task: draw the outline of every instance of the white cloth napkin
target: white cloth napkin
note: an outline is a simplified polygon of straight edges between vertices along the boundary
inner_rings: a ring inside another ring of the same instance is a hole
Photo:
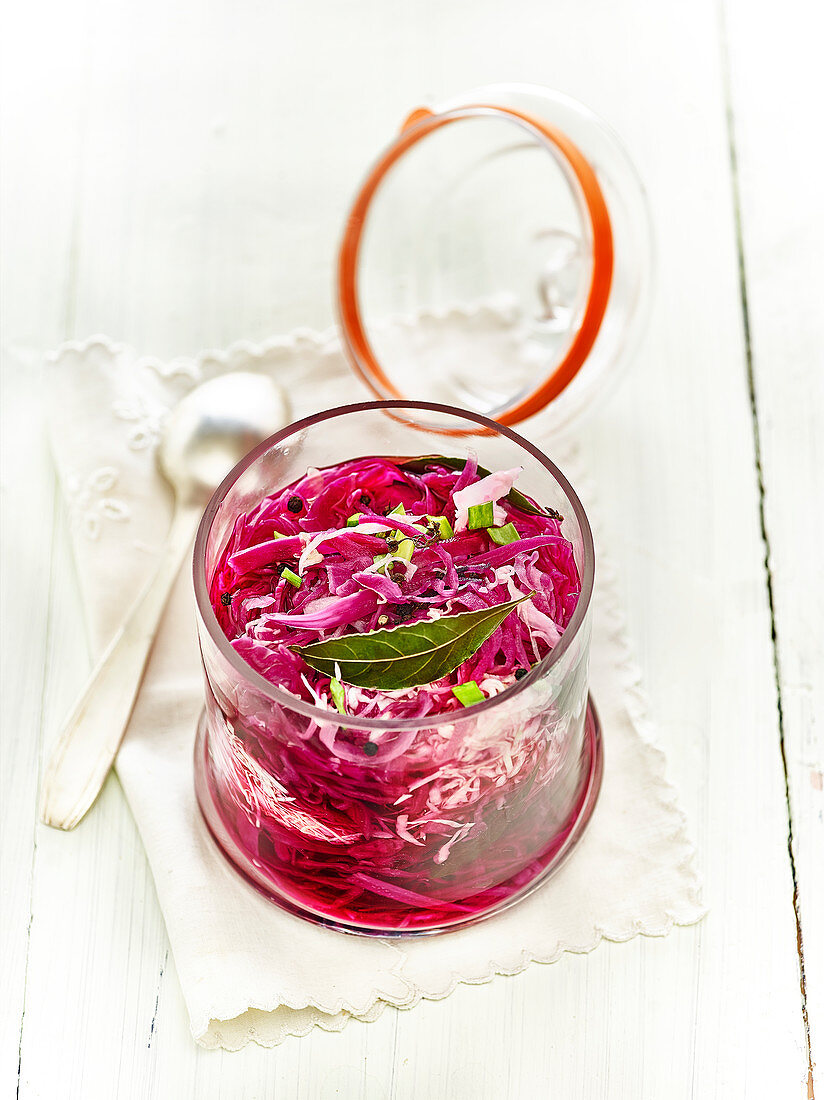
[[[270,1046],[317,1026],[338,1031],[352,1018],[374,1020],[388,1005],[410,1009],[422,998],[445,998],[459,982],[486,982],[498,974],[515,975],[533,961],[551,963],[564,951],[589,952],[604,938],[621,942],[640,934],[659,936],[703,916],[693,852],[673,790],[665,783],[663,755],[653,745],[637,673],[630,659],[603,544],[596,529],[599,557],[590,684],[602,721],[605,755],[603,786],[592,821],[572,857],[548,883],[513,909],[467,929],[431,938],[390,940],[342,935],[290,916],[262,898],[227,866],[203,827],[193,792],[192,747],[203,691],[194,624],[190,571],[183,569],[163,622],[116,768],[148,853],[195,1039],[204,1046],[238,1049],[251,1040]],[[335,335],[294,334],[259,347],[240,344],[227,351],[162,364],[100,339],[66,345],[53,356],[48,387],[53,450],[70,515],[73,543],[93,650],[100,652],[123,618],[131,598],[152,571],[170,522],[170,494],[155,470],[154,450],[167,410],[196,383],[221,372],[243,369],[271,373],[289,393],[294,417],[364,396],[344,362]],[[592,512],[593,500],[577,455],[552,451]],[[442,343],[459,317],[422,319],[422,334]],[[490,313],[473,322],[488,326],[487,344],[510,339],[505,322]]]

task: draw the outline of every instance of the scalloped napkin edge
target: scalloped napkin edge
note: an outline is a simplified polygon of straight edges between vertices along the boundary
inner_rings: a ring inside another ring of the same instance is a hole
[[[594,607],[591,684],[603,727],[605,763],[602,791],[592,819],[574,854],[548,883],[509,911],[466,929],[438,936],[404,940],[344,936],[288,915],[265,900],[229,868],[206,833],[194,799],[191,758],[195,724],[203,699],[189,573],[183,569],[160,629],[116,770],[146,847],[195,1039],[205,1047],[235,1050],[252,1041],[270,1047],[314,1028],[338,1031],[351,1019],[374,1021],[388,1005],[410,1009],[422,999],[446,998],[460,982],[475,984],[522,971],[532,962],[552,963],[564,952],[591,952],[602,940],[625,941],[639,935],[662,936],[705,915],[694,850],[651,725],[639,670],[633,661],[591,485],[578,449],[568,443],[550,449],[583,500],[596,532],[599,560]],[[130,597],[148,578],[170,523],[170,496],[154,465],[154,450],[168,409],[195,384],[218,373],[242,369],[271,373],[291,396],[293,418],[364,397],[344,361],[335,333],[298,332],[260,345],[239,342],[226,351],[163,362],[101,338],[66,344],[50,357],[48,399],[51,443],[69,514],[71,535],[93,652],[101,651],[125,614]],[[421,317],[420,340],[441,348],[456,326],[471,325],[478,346],[511,353],[511,322],[505,313],[482,309]]]

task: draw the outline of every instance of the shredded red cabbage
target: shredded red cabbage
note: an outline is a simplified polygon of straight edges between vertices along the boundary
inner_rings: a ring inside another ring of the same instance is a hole
[[[519,669],[528,669],[551,650],[573,614],[581,587],[571,545],[562,535],[555,515],[537,514],[515,505],[506,497],[518,470],[480,477],[471,458],[459,471],[433,461],[421,474],[385,458],[361,458],[320,471],[310,470],[303,478],[261,502],[252,512],[239,518],[212,579],[211,600],[223,630],[241,656],[270,681],[310,703],[334,709],[329,678],[312,669],[291,648],[353,632],[362,632],[493,606],[530,592],[534,594],[465,662],[448,676],[425,687],[395,693],[365,688],[346,690],[347,713],[364,717],[407,718],[462,709],[451,687],[473,679],[488,697],[511,685]],[[467,505],[485,499],[495,500],[496,526],[513,523],[521,539],[503,546],[496,545],[485,530],[467,530]],[[400,557],[381,563],[393,531],[413,539],[411,562]],[[456,532],[445,540],[422,517],[445,516]],[[282,578],[284,566],[303,579],[299,588]],[[347,520],[357,514],[360,522],[347,528]],[[403,504],[405,514],[387,514]]]
[[[466,919],[522,891],[551,862],[575,821],[582,783],[586,654],[571,669],[565,710],[507,707],[508,714],[465,710],[451,688],[473,679],[487,698],[503,691],[551,650],[571,619],[581,588],[571,543],[562,536],[560,516],[529,511],[507,496],[517,470],[480,478],[473,459],[459,469],[435,459],[411,469],[385,457],[355,459],[305,476],[239,517],[211,578],[211,601],[221,626],[237,652],[270,682],[330,713],[327,722],[280,707],[276,720],[243,711],[209,679],[210,791],[224,827],[253,869],[294,905],[350,925],[392,929],[424,928]],[[533,592],[462,665],[438,682],[398,692],[344,685],[347,717],[337,712],[328,677],[310,668],[291,646],[495,605]],[[499,547],[484,528],[471,530],[471,507],[485,498],[494,502],[496,526],[513,523],[520,538]],[[357,718],[401,719],[434,716],[431,728],[374,732],[357,728]],[[392,555],[392,544],[405,536],[413,541],[411,560]],[[445,517],[456,533],[446,538],[426,517]],[[300,579],[299,587],[282,576],[284,566]]]

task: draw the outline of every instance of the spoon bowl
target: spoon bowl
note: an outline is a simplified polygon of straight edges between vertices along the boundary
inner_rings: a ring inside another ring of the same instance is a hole
[[[289,412],[283,391],[266,376],[246,371],[216,377],[198,386],[182,399],[171,412],[165,426],[157,457],[161,471],[174,489],[179,503],[204,499],[210,495],[234,466],[255,446],[288,422]]]

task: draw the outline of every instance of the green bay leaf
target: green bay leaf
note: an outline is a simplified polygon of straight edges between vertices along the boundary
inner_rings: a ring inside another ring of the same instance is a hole
[[[531,594],[492,607],[360,634],[355,633],[294,649],[313,669],[352,685],[387,690],[395,690],[425,685],[442,678],[469,658],[519,604],[530,598]]]

